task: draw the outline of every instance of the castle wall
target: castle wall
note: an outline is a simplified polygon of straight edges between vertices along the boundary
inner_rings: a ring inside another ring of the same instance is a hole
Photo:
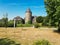
[[[28,12],[26,12],[25,23],[32,22],[32,13]]]

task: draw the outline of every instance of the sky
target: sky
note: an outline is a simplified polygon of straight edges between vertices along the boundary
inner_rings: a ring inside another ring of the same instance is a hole
[[[14,17],[19,16],[23,18],[25,17],[25,13],[28,7],[29,8],[30,8],[32,12],[32,15],[35,16],[46,16],[46,14],[47,16],[46,11],[44,3],[44,0],[0,0],[0,18],[2,18],[4,14],[5,15],[7,13],[8,13],[8,17],[9,19],[13,19]]]

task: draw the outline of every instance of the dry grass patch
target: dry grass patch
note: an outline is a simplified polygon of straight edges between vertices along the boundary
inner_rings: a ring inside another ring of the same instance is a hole
[[[21,45],[32,45],[32,43],[36,40],[41,39],[45,39],[49,41],[51,43],[53,44],[51,45],[60,45],[60,34],[56,33],[53,32],[54,29],[52,28],[38,28],[26,27],[22,27],[20,28],[6,28],[8,29],[4,28],[0,28],[0,38],[5,38],[6,37],[12,39],[21,43],[23,44]]]

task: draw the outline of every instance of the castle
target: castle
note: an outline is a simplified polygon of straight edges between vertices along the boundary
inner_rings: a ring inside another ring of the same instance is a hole
[[[27,24],[31,23],[31,24],[36,22],[36,16],[32,16],[32,10],[31,12],[30,8],[28,8],[25,13],[25,19],[22,18],[18,16],[13,19],[19,20],[22,21],[20,20],[24,20],[25,24],[27,23]]]
[[[30,21],[32,24],[32,13],[30,9],[31,8],[28,8],[25,15],[25,23],[29,23]]]

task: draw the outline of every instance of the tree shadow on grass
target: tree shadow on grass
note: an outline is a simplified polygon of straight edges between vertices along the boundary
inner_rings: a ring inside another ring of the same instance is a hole
[[[60,31],[58,30],[53,30],[53,32],[60,34]]]

